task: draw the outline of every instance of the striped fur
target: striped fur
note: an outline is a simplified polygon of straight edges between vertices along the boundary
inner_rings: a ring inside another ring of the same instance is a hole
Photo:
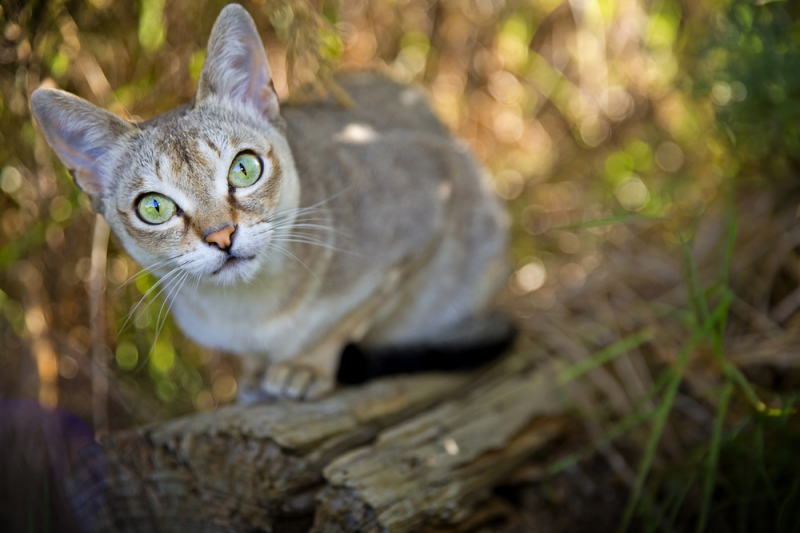
[[[250,17],[240,6],[231,5],[222,10],[212,33],[195,101],[140,124],[131,124],[62,91],[40,89],[33,94],[33,111],[47,139],[135,260],[159,275],[177,324],[198,343],[247,356],[262,389],[271,394],[296,398],[317,398],[332,389],[339,356],[344,345],[355,342],[369,348],[435,343],[439,332],[480,319],[490,311],[492,297],[507,277],[507,217],[499,202],[486,188],[470,155],[436,120],[420,92],[368,73],[339,78],[358,106],[346,111],[329,102],[279,110],[261,42]],[[150,191],[166,195],[175,201],[180,213],[162,225],[148,225],[136,215],[136,200]],[[264,171],[257,183],[237,190],[226,181],[232,160],[244,150],[259,155]],[[225,251],[204,241],[205,235],[229,225],[235,226],[231,247]]]

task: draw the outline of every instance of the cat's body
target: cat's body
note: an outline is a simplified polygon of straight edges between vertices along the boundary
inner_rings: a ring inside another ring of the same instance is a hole
[[[339,80],[357,105],[349,111],[329,102],[278,111],[262,46],[248,15],[238,6],[227,7],[214,27],[196,101],[135,127],[60,91],[36,91],[33,109],[46,136],[135,259],[161,277],[175,320],[185,333],[200,344],[230,351],[269,365],[261,383],[268,393],[293,397],[318,397],[331,389],[342,347],[354,342],[369,348],[435,345],[439,338],[461,337],[466,344],[481,334],[479,325],[489,313],[491,299],[507,275],[506,216],[498,200],[483,186],[478,170],[465,148],[448,135],[418,92],[369,73],[345,76]],[[249,168],[261,170],[254,183],[246,176]],[[240,160],[255,167],[236,166]]]

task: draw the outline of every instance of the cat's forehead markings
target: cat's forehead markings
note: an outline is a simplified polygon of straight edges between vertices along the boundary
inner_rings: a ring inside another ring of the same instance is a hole
[[[217,157],[221,157],[222,154],[221,151],[213,141],[209,138],[203,135],[202,139],[209,148],[215,153]]]
[[[208,165],[211,168],[217,165],[222,156],[222,154],[218,147],[209,139],[199,135],[198,138],[194,140],[194,148],[198,162]]]
[[[173,163],[173,167],[177,170],[181,167],[195,168],[199,165],[204,165],[208,163],[202,149],[199,148],[197,138],[198,132],[191,130],[185,130],[183,131],[173,130],[164,131],[159,143],[160,147],[168,156]]]
[[[190,155],[190,150],[187,143],[180,136],[176,136],[171,138],[173,149],[174,151],[186,165],[190,165],[192,162]]]

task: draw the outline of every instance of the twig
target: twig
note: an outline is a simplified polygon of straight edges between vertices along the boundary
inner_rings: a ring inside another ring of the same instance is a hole
[[[107,375],[107,353],[108,349],[105,343],[104,297],[107,250],[110,228],[102,216],[97,214],[95,220],[91,257],[91,266],[89,283],[90,325],[92,344],[92,359],[94,363],[92,370],[92,414],[95,433],[99,435],[108,433],[108,393],[109,387]]]

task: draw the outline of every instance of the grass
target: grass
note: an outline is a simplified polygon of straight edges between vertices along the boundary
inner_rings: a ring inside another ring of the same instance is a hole
[[[700,340],[700,336],[695,334],[678,355],[659,407],[652,414],[653,428],[644,450],[642,459],[638,469],[637,477],[619,527],[618,531],[627,531],[640,498],[646,480],[652,466],[656,451],[673,404],[678,387],[688,362],[689,356]]]
[[[772,465],[793,449],[798,434],[787,424],[795,411],[793,398],[784,399],[781,408],[768,407],[743,372],[727,358],[725,344],[734,292],[731,286],[731,271],[739,222],[736,210],[730,206],[724,219],[725,229],[721,242],[716,280],[705,287],[701,270],[688,241],[679,238],[688,305],[667,314],[667,318],[679,322],[688,339],[637,402],[634,411],[609,426],[600,438],[582,450],[563,458],[549,467],[548,472],[553,475],[586,458],[599,449],[618,440],[635,428],[648,424],[649,433],[642,447],[635,479],[617,531],[628,531],[637,518],[645,531],[708,531],[717,525],[726,506],[739,505],[742,523],[771,528],[758,530],[793,531],[800,523],[795,503],[800,497],[800,483],[793,479],[788,483],[779,481],[781,469]],[[706,440],[690,449],[684,458],[660,463],[676,465],[681,474],[655,467],[669,420],[675,416],[676,399],[690,368],[706,368],[719,382],[703,396],[703,401],[713,409],[713,422]],[[633,350],[653,343],[657,337],[652,325],[611,344],[563,370],[558,378],[565,384],[584,376],[592,370],[610,363]],[[743,472],[728,467],[742,455],[749,458],[741,463],[758,465]],[[779,453],[765,454],[764,435],[768,428],[773,436],[770,442]],[[703,358],[705,351],[711,354],[711,361]],[[688,475],[679,467],[686,464]]]
[[[652,329],[646,329],[629,336],[595,353],[590,357],[568,367],[563,370],[558,376],[559,384],[564,385],[584,375],[593,369],[607,363],[652,339],[654,335]]]

